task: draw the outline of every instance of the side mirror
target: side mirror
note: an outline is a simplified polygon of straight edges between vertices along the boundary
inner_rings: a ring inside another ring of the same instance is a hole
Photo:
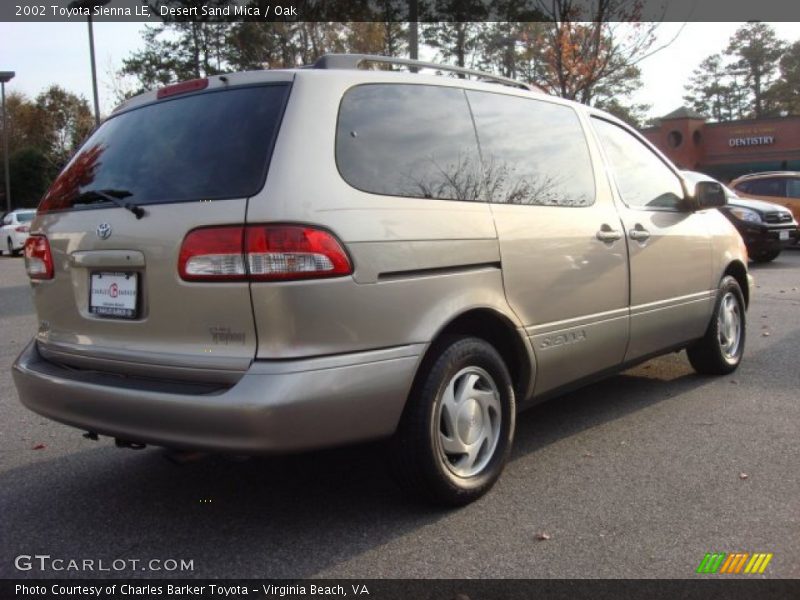
[[[701,181],[696,184],[695,191],[695,205],[698,210],[725,206],[727,203],[726,195],[723,187],[720,183],[711,181]]]

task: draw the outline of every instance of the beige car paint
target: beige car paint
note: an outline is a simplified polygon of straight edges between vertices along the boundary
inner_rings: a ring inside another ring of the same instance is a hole
[[[367,82],[397,82],[499,91],[495,84],[395,72],[308,69],[231,74],[226,84],[212,77],[211,88],[270,80],[294,81],[263,189],[253,197],[211,202],[149,205],[143,221],[121,208],[65,211],[38,216],[32,230],[48,235],[56,261],[56,279],[32,284],[41,329],[14,369],[21,400],[39,412],[79,427],[165,445],[256,450],[263,435],[262,450],[309,448],[390,435],[425,351],[450,322],[476,308],[499,315],[519,339],[529,374],[520,403],[641,358],[682,346],[702,336],[710,319],[718,283],[732,263],[746,271],[746,257],[737,232],[717,210],[673,212],[637,211],[625,207],[616,193],[588,119],[590,108],[556,99],[575,108],[586,132],[596,183],[595,204],[581,208],[507,205],[380,196],[353,189],[338,174],[334,149],[339,102],[349,87]],[[354,264],[353,276],[309,281],[244,283],[191,283],[180,280],[176,265],[182,238],[196,226],[245,223],[307,223],[325,227],[339,237]],[[89,268],[127,268],[142,274],[142,319],[127,321],[100,319],[87,312]],[[138,401],[130,391],[119,391],[103,376],[76,384],[70,368],[179,381],[216,382],[227,386],[221,396],[178,394],[168,386],[141,392],[139,401],[156,415],[162,400],[168,423],[148,431],[148,419],[125,422]],[[179,428],[182,413],[202,405],[204,418],[221,419],[217,436],[211,423],[198,424],[197,436]],[[58,385],[73,404],[54,406],[41,396]],[[344,407],[335,419],[344,432],[322,432],[333,405]],[[298,432],[291,440],[269,416],[282,414]],[[643,244],[627,236],[640,223],[653,235]],[[111,239],[100,240],[94,230],[103,222],[113,227]],[[126,109],[153,100],[153,92],[127,102]],[[619,240],[600,240],[597,233],[619,230]],[[504,93],[542,98],[539,93],[502,88]],[[219,416],[216,397],[229,408],[228,418]],[[347,364],[324,362],[336,356],[351,357]],[[243,431],[244,415],[253,415],[252,426]]]

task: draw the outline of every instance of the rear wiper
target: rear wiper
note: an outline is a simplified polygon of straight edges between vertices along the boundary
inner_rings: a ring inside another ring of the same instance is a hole
[[[79,194],[72,204],[89,204],[95,202],[111,202],[133,213],[137,219],[141,219],[146,213],[142,207],[136,204],[129,202],[124,202],[123,199],[132,195],[132,193],[126,190],[108,189],[102,189],[98,190],[88,190]]]

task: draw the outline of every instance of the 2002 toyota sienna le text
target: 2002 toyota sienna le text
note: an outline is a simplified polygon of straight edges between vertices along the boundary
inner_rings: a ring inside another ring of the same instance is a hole
[[[746,250],[731,223],[713,207],[725,202],[721,187],[710,181],[689,189],[672,164],[637,133],[606,113],[522,87],[432,75],[352,68],[365,57],[328,56],[312,69],[238,73],[179,84],[127,100],[86,142],[43,197],[25,252],[39,322],[37,335],[14,364],[14,380],[24,405],[52,419],[129,443],[240,453],[288,452],[387,437],[391,465],[404,485],[438,502],[461,505],[482,495],[497,479],[511,450],[516,411],[571,387],[660,354],[684,348],[697,372],[729,374],[742,359],[749,288]]]

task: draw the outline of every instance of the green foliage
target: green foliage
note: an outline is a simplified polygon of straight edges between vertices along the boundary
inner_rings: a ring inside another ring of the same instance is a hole
[[[791,114],[800,115],[800,39],[789,46],[779,62],[780,71],[780,79],[770,88],[771,100],[775,103],[782,114]]]
[[[742,118],[743,114],[742,98],[739,87],[733,84],[733,80],[723,63],[723,57],[719,54],[714,54],[703,60],[693,73],[689,83],[686,87],[687,93],[683,98],[694,110],[711,118],[716,121],[721,121]]]
[[[91,131],[94,125],[94,119],[87,101],[83,98],[67,91],[57,85],[53,85],[36,97],[36,106],[45,126],[44,143],[40,147],[52,164],[60,169],[64,165],[75,150]]]
[[[758,22],[749,22],[738,29],[733,35],[725,52],[733,61],[730,66],[735,73],[744,76],[744,85],[749,89],[751,96],[752,113],[755,118],[777,114],[778,108],[768,90],[774,82],[778,62],[784,52],[785,44],[777,38],[775,31],[770,25]]]
[[[94,120],[86,100],[53,84],[31,101],[22,94],[12,93],[7,98],[9,153],[9,164],[11,175],[11,198],[14,207],[36,205],[51,181],[64,165],[93,127]],[[0,188],[4,189],[4,173],[0,168]]]
[[[43,151],[33,147],[26,147],[10,155],[9,164],[11,176],[11,197],[15,208],[33,208],[37,206],[39,201],[46,190],[50,182],[58,172]]]
[[[645,104],[629,103],[624,102],[614,96],[596,101],[595,107],[606,111],[632,126],[636,128],[641,128],[647,125],[647,112],[651,106]]]
[[[764,23],[750,22],[739,28],[730,39],[723,54],[714,54],[703,60],[693,73],[686,87],[685,101],[694,109],[705,114],[715,121],[726,121],[736,119],[765,117],[790,114],[800,114],[800,41],[787,48],[785,43],[777,37],[773,28]]]

